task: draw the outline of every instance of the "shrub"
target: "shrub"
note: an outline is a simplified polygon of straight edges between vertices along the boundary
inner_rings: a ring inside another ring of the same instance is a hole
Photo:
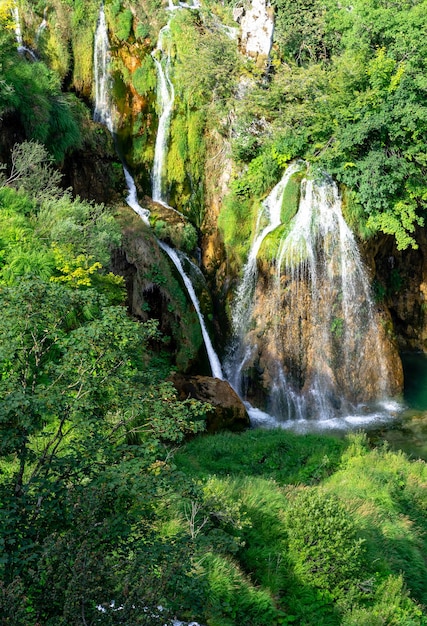
[[[285,521],[289,536],[289,555],[294,564],[295,574],[300,577],[302,583],[330,591],[333,595],[338,596],[361,575],[364,551],[363,542],[358,536],[357,529],[346,508],[337,496],[310,489],[303,489],[296,496],[285,515]]]
[[[125,9],[119,13],[114,21],[113,28],[114,35],[120,40],[127,40],[131,32],[132,28],[133,17],[132,13],[129,9]]]

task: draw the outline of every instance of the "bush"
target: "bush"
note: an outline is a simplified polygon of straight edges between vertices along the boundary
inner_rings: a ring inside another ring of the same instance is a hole
[[[133,16],[131,11],[128,9],[124,9],[126,10],[120,12],[115,19],[113,25],[113,32],[116,38],[123,41],[128,39],[132,29]]]
[[[294,569],[302,584],[310,585],[327,590],[335,596],[341,595],[347,587],[353,585],[363,572],[363,541],[359,538],[356,526],[347,509],[337,496],[310,489],[304,489],[298,493],[286,512],[285,521],[289,536],[289,555],[294,565]]]

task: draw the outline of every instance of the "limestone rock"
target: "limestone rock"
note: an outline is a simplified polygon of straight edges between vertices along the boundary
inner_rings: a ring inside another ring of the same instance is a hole
[[[234,9],[233,14],[235,21],[239,23],[241,28],[240,39],[240,47],[243,53],[255,59],[260,66],[267,61],[271,49],[274,27],[274,12],[272,8],[267,6],[266,0],[252,0],[250,7],[247,9],[242,6],[238,6]]]
[[[112,270],[125,278],[129,312],[135,317],[143,321],[153,318],[158,320],[158,328],[164,339],[161,348],[168,349],[176,365],[181,371],[185,371],[201,361],[204,346],[197,314],[188,303],[185,290],[181,286],[178,278],[174,273],[166,256],[160,249],[152,232],[136,214],[128,207],[122,207],[117,213],[123,235],[121,248],[115,251]],[[168,343],[164,342],[168,337]]]
[[[394,238],[385,236],[377,238],[376,246],[370,243],[367,252],[376,271],[377,281],[383,292],[379,294],[390,312],[398,342],[399,350],[416,350],[427,351],[427,234],[424,228],[419,228],[416,237],[419,246],[416,250],[409,248],[403,251],[397,249]]]
[[[212,433],[224,430],[230,430],[236,432],[242,431],[250,426],[250,420],[243,403],[232,388],[227,381],[222,380],[206,376],[186,376],[179,374],[174,374],[171,379],[178,392],[180,399],[184,400],[189,397],[210,403],[213,407],[213,411],[207,416],[207,432]]]

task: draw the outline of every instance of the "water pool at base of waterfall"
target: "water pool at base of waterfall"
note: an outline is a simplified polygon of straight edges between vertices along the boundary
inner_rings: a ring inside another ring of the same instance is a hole
[[[387,400],[371,405],[364,404],[358,407],[352,412],[348,414],[326,419],[288,419],[272,415],[252,406],[248,403],[244,403],[251,420],[252,428],[282,428],[299,434],[318,433],[340,434],[362,429],[372,429],[385,424],[390,424],[399,419],[405,408],[404,404],[394,400]]]
[[[420,352],[410,352],[401,354],[405,380],[404,392],[402,400],[385,400],[370,406],[366,405],[360,406],[354,413],[330,419],[303,419],[297,420],[281,419],[245,403],[253,428],[280,428],[302,435],[312,433],[342,436],[357,431],[365,431],[370,442],[374,445],[380,445],[385,442],[394,450],[401,450],[413,458],[420,458],[427,461],[427,355]]]

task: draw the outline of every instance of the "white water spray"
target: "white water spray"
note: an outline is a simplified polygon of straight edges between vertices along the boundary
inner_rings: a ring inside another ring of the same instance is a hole
[[[110,63],[111,63],[109,42],[107,26],[103,3],[100,9],[94,42],[94,75],[95,97],[94,120],[106,126],[112,135],[114,132],[114,117],[115,117],[111,100],[111,86]]]
[[[170,76],[170,69],[171,63],[169,51],[165,51],[165,40],[170,32],[170,28],[169,23],[161,29],[156,47],[152,54],[153,59],[157,68],[158,81],[157,93],[160,112],[156,138],[154,160],[152,172],[152,197],[154,201],[164,204],[166,204],[163,181],[166,160],[168,135],[175,94],[173,85]]]

